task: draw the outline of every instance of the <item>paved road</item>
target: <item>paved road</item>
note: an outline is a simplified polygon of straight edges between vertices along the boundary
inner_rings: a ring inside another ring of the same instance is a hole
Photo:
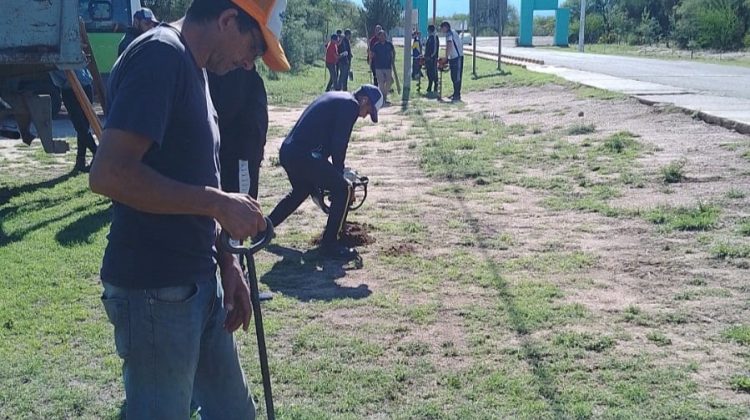
[[[561,51],[553,49],[521,48],[514,47],[512,41],[503,38],[503,54],[544,60],[545,65],[572,69],[613,76],[620,78],[671,86],[692,92],[746,99],[750,99],[750,68],[733,66],[709,64],[690,61],[669,60],[594,54],[582,54],[571,51]],[[480,38],[477,44],[477,51],[497,52],[497,38]]]

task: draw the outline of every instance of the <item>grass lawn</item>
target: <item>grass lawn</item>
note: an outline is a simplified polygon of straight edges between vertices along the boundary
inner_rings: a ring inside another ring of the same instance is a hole
[[[348,218],[368,227],[375,244],[360,248],[362,262],[343,264],[320,259],[312,244],[326,220],[309,202],[279,228],[273,245],[257,256],[261,287],[276,294],[263,308],[278,417],[288,419],[702,418],[729,419],[750,417],[750,342],[748,331],[748,219],[744,215],[750,164],[739,135],[715,128],[680,134],[680,144],[665,145],[642,131],[667,132],[639,107],[637,131],[625,114],[634,112],[628,100],[593,89],[580,89],[551,77],[508,66],[499,74],[492,61],[479,61],[479,78],[465,77],[466,104],[450,105],[421,99],[414,85],[410,106],[384,109],[379,125],[357,122],[347,161],[371,177],[369,201]],[[40,155],[38,145],[19,148],[16,162],[0,167],[0,386],[0,418],[117,418],[124,397],[111,329],[100,303],[99,269],[109,223],[109,202],[89,192],[85,175],[70,175],[71,158]],[[324,88],[322,68],[313,68],[297,75],[282,75],[266,82],[272,104],[277,107],[271,115],[272,133],[261,177],[261,201],[266,212],[287,192],[288,184],[274,152],[293,121],[288,118]],[[723,153],[720,179],[732,185],[689,182],[696,176],[691,154],[669,184],[661,167],[694,148],[696,155]],[[256,399],[263,401],[254,334],[237,334],[240,357]],[[355,60],[355,87],[369,76],[364,59]],[[664,125],[693,124],[687,115],[663,114]],[[733,151],[719,148],[708,134],[739,144]],[[683,195],[691,200],[678,204],[669,200]],[[576,107],[587,108],[583,122]]]

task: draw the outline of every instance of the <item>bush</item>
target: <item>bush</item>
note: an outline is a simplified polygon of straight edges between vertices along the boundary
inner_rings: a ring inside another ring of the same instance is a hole
[[[555,33],[555,18],[552,16],[535,16],[533,22],[533,36],[553,36]]]
[[[635,34],[631,33],[626,35],[626,43],[631,46],[638,45],[640,44],[640,37]]]
[[[604,44],[614,44],[618,42],[618,39],[614,32],[608,32],[610,33],[606,33],[599,38],[597,42]]]
[[[700,45],[705,48],[711,48],[719,50],[737,49],[741,44],[743,31],[743,25],[737,14],[738,11],[732,8],[728,5],[724,5],[719,8],[710,8],[702,11],[698,16],[697,21],[699,32],[698,40]]]
[[[162,21],[167,22],[171,22],[183,17],[187,9],[193,1],[189,0],[143,0],[142,2],[143,6],[152,9],[156,17]]]
[[[593,13],[587,15],[585,19],[585,41],[590,43],[594,43],[599,42],[599,38],[603,35],[605,30],[605,26],[604,19],[602,15],[597,13]]]
[[[644,8],[641,18],[641,22],[636,29],[636,31],[640,38],[640,43],[650,45],[657,41],[661,32],[661,28],[657,19],[651,15],[648,9]]]
[[[578,42],[578,36],[580,28],[580,22],[576,20],[577,21],[572,21],[569,26],[569,35],[568,39],[569,43],[573,44],[577,44]]]
[[[306,65],[310,65],[324,57],[323,44],[321,33],[312,31],[305,29],[303,21],[288,21],[284,23],[282,39],[282,45],[286,55],[293,69],[298,70]]]
[[[682,159],[680,160],[671,162],[671,163],[661,168],[661,171],[664,183],[670,184],[671,183],[679,183],[685,178],[683,170],[687,162],[686,160]]]

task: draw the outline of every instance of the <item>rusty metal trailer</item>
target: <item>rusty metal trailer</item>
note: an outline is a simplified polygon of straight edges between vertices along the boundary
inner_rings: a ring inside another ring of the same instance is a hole
[[[52,140],[50,96],[46,95],[39,95],[23,88],[24,82],[30,79],[47,76],[47,72],[57,69],[73,69],[86,67],[86,59],[82,51],[78,12],[78,1],[70,0],[1,0],[0,5],[0,86],[0,119],[10,115],[14,116],[20,128],[26,127],[33,123],[47,153],[63,153],[69,149],[66,142]]]

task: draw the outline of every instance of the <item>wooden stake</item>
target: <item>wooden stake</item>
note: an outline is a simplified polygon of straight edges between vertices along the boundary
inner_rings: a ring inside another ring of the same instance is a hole
[[[398,73],[395,66],[395,57],[392,63],[392,72],[393,72],[396,85],[398,93],[399,92],[401,92],[401,87],[398,75]]]

